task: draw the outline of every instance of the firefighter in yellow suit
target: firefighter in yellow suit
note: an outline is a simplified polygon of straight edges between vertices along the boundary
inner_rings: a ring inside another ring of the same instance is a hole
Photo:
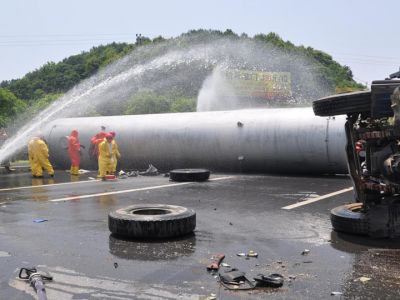
[[[110,133],[113,137],[112,145],[113,143],[112,152],[112,157],[111,170],[111,174],[115,174],[116,172],[117,165],[118,161],[121,157],[121,155],[119,151],[118,145],[115,139],[116,133],[112,131]]]
[[[111,173],[113,166],[113,154],[116,151],[115,144],[111,143],[113,142],[113,136],[109,133],[107,133],[105,139],[98,145],[99,151],[98,163],[99,169],[99,177],[100,177],[104,180],[106,175],[111,174]]]
[[[54,170],[49,160],[49,151],[47,146],[44,141],[42,136],[38,136],[31,139],[28,144],[28,151],[29,161],[31,168],[32,175],[35,177],[43,177],[43,168],[48,172],[49,176],[54,177]]]

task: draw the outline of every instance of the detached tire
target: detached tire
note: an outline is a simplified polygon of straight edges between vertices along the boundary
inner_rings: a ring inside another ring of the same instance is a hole
[[[353,113],[371,112],[371,91],[362,91],[360,92],[355,92],[335,95],[322,98],[314,101],[313,106],[314,114],[318,116],[332,116]]]
[[[208,180],[210,175],[210,171],[205,169],[176,169],[171,171],[170,172],[170,179],[174,181],[180,182],[195,181],[204,181]]]
[[[369,230],[368,221],[365,213],[362,212],[363,203],[354,203],[352,204],[342,205],[331,210],[331,222],[334,229],[336,231],[360,235],[368,235]]]
[[[111,232],[116,235],[130,238],[149,239],[159,239],[175,237],[186,235],[192,232],[196,226],[196,214],[194,210],[179,206],[159,204],[154,204],[150,205],[134,205],[119,209],[113,212],[110,212],[108,216],[108,225]]]

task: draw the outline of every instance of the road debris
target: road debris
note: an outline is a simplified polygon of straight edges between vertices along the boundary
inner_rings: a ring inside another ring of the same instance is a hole
[[[248,290],[253,289],[255,288],[255,284],[248,279],[246,277],[246,273],[236,268],[228,268],[221,271],[220,271],[218,275],[219,275],[220,282],[223,286],[229,290]]]
[[[139,172],[139,175],[146,176],[155,176],[159,175],[158,169],[151,164],[150,163],[147,170],[143,172]]]
[[[258,253],[257,253],[252,250],[251,250],[247,253],[247,257],[258,257]]]
[[[225,267],[231,267],[229,264],[225,263],[221,263],[220,266]]]
[[[308,255],[310,251],[309,249],[304,249],[301,254],[304,255]]]
[[[8,252],[4,251],[0,251],[0,257],[8,257],[12,255]]]
[[[258,274],[254,279],[256,282],[256,286],[259,287],[273,287],[275,288],[280,287],[282,286],[284,282],[284,278],[281,274],[275,273],[266,276],[262,274]]]
[[[332,291],[331,294],[333,296],[340,296],[344,294],[342,292]]]
[[[49,221],[47,219],[37,218],[38,219],[34,219],[33,222],[36,223],[41,223]]]
[[[371,280],[371,278],[363,276],[361,277],[360,277],[354,280],[355,281],[359,281],[363,283],[365,283]]]
[[[212,293],[203,300],[216,300],[217,299],[216,294]]]
[[[220,265],[222,261],[225,257],[225,255],[221,253],[220,253],[213,255],[211,259],[214,261],[209,265],[207,266],[207,270],[210,271],[214,270],[218,270]]]

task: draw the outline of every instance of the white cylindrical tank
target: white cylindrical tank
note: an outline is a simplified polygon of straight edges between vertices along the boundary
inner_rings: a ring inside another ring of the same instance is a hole
[[[118,166],[123,169],[144,169],[151,163],[159,169],[167,171],[176,168],[208,168],[214,171],[281,173],[347,173],[345,149],[346,140],[344,129],[345,117],[327,118],[314,116],[312,108],[285,108],[283,109],[257,109],[224,111],[138,115],[58,119],[49,124],[45,133],[51,154],[51,159],[58,167],[69,168],[69,161],[64,138],[74,129],[78,130],[81,143],[86,147],[83,151],[81,168],[97,168],[96,163],[91,160],[88,153],[91,137],[100,131],[100,126],[105,126],[107,131],[115,131],[117,140],[122,156]]]

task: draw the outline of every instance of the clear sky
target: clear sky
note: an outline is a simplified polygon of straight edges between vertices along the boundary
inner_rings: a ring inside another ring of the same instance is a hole
[[[136,32],[151,38],[161,35],[168,38],[177,36],[192,29],[211,29],[224,30],[228,28],[239,34],[244,32],[251,36],[258,33],[276,32],[285,40],[289,40],[297,45],[309,46],[329,53],[338,61],[351,67],[356,80],[363,83],[378,79],[382,79],[400,68],[400,40],[398,36],[398,21],[400,14],[400,0],[365,1],[353,0],[205,0],[198,1],[182,0],[112,0],[0,0],[1,13],[0,22],[0,81],[15,78],[19,78],[49,61],[59,61],[68,56],[88,50],[94,46],[114,41],[134,42]]]

